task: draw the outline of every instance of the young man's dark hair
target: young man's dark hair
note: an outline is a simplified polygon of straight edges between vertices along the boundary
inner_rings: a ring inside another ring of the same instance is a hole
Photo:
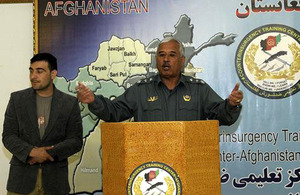
[[[50,71],[55,70],[57,70],[57,60],[52,54],[48,53],[39,53],[35,55],[31,58],[30,62],[31,64],[37,61],[44,61],[48,62]]]

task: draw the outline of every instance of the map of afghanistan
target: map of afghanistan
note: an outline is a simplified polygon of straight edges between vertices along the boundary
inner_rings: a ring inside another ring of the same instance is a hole
[[[108,98],[112,99],[122,94],[125,89],[142,79],[157,73],[155,61],[156,50],[160,40],[156,38],[146,46],[138,40],[134,40],[129,37],[121,38],[113,35],[110,40],[100,43],[98,52],[98,56],[96,60],[90,64],[83,67],[79,68],[78,73],[75,79],[68,81],[63,77],[57,77],[54,83],[58,89],[73,96],[76,96],[75,88],[78,82],[81,82],[87,86],[97,95],[102,95]],[[84,130],[83,131],[83,138],[84,142],[83,149],[78,153],[69,158],[69,179],[71,187],[71,193],[76,194],[99,194],[102,189],[102,172],[101,139],[101,132],[100,125],[101,121],[89,111],[86,104],[80,104]],[[202,44],[197,48],[194,47],[193,38],[193,31],[194,27],[190,22],[190,18],[186,15],[181,15],[173,33],[169,32],[164,33],[163,37],[171,36],[181,41],[185,48],[185,53],[186,59],[184,72],[186,75],[195,76],[197,72],[201,72],[202,68],[196,68],[190,63],[191,59],[205,48],[218,45],[224,45],[228,46],[234,42],[235,34],[231,34],[226,36],[222,33],[218,33],[214,35],[206,42]]]

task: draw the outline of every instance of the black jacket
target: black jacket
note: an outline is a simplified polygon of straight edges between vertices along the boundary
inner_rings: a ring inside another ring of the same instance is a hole
[[[2,140],[4,145],[13,155],[10,164],[11,164],[7,186],[7,190],[13,192],[26,194],[31,192],[35,186],[39,167],[42,167],[42,176],[43,188],[46,192],[56,194],[67,194],[70,190],[68,179],[68,163],[67,158],[77,152],[81,150],[82,144],[82,120],[80,115],[80,111],[77,99],[60,91],[55,88],[52,99],[49,121],[43,138],[40,140],[36,107],[36,94],[32,87],[24,90],[12,93],[6,110],[3,129]],[[54,145],[54,148],[48,152],[55,160],[54,162],[46,162],[42,164],[28,165],[28,156],[33,147],[51,146]]]

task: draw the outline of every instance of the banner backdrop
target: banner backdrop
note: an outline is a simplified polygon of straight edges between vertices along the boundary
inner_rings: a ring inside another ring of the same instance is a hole
[[[183,42],[186,50],[185,54],[187,59],[184,73],[205,80],[222,98],[226,99],[237,82],[241,83],[241,89],[244,93],[243,108],[240,118],[235,124],[229,127],[220,126],[220,150],[222,195],[238,194],[249,195],[300,195],[300,189],[300,104],[299,82],[300,74],[300,2],[292,0],[213,0],[103,0],[78,0],[66,1],[44,0],[35,2],[36,36],[36,52],[52,52],[58,59],[59,64],[58,71],[59,76],[55,82],[58,88],[65,92],[75,96],[75,85],[81,81],[97,94],[112,98],[122,94],[124,90],[139,80],[156,73],[154,56],[158,41],[167,36],[173,36]],[[101,150],[99,120],[88,111],[87,105],[81,104],[84,127],[84,146],[81,152],[71,157],[69,163],[70,170],[69,177],[73,194],[102,194],[102,183]]]

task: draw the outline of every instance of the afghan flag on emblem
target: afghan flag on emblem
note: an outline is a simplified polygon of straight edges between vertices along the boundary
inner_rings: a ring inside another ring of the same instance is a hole
[[[264,40],[261,40],[260,44],[262,48],[263,51],[270,50],[274,47],[278,45],[278,44],[281,40],[281,34],[280,34],[276,36],[268,36],[268,38]]]
[[[151,181],[156,178],[159,173],[159,170],[155,171],[150,171],[150,172],[145,174],[144,176],[146,181]]]

